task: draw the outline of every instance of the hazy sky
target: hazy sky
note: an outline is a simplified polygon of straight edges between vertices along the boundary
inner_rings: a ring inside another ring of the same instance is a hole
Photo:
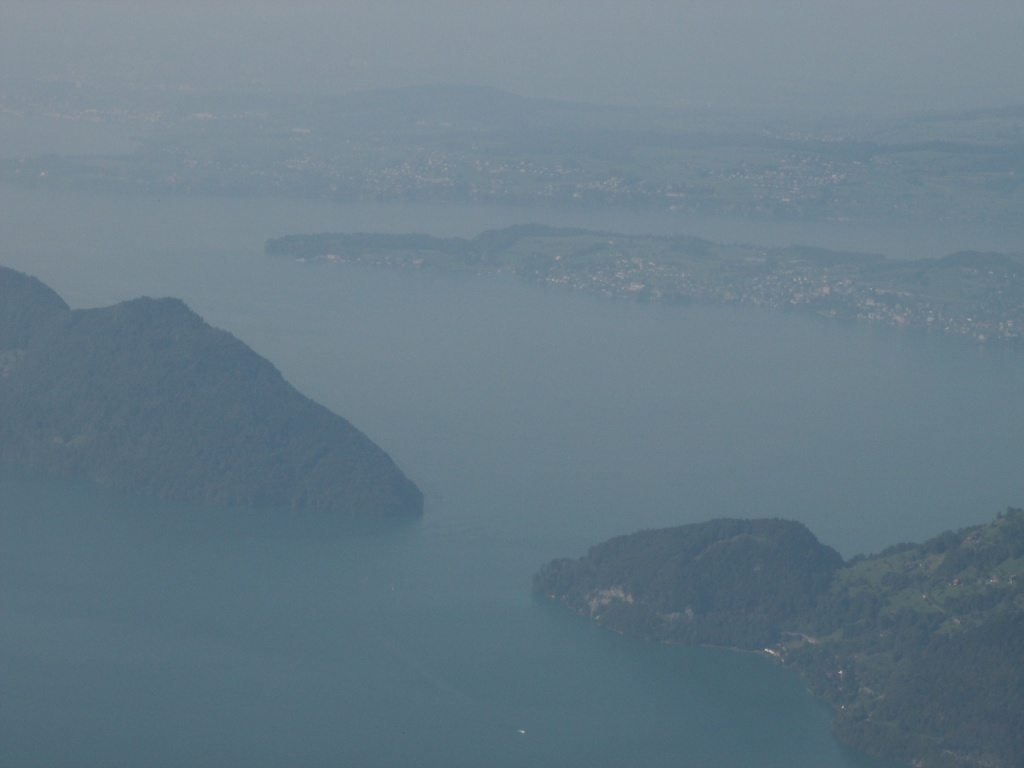
[[[525,95],[607,102],[795,110],[829,109],[891,111],[984,107],[1024,102],[1024,2],[927,0],[919,2],[801,0],[686,2],[603,0],[339,0],[335,2],[241,2],[0,0],[0,70],[14,75],[39,74],[94,84],[327,91],[446,82],[495,86]]]

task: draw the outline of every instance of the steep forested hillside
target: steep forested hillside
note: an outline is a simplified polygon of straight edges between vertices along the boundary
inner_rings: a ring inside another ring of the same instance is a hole
[[[22,349],[26,346],[31,335],[48,322],[62,319],[69,309],[66,303],[51,289],[35,278],[0,266],[0,354],[4,351],[11,352]]]
[[[422,512],[422,495],[380,448],[345,420],[296,392],[272,365],[227,332],[212,328],[177,299],[138,299],[102,309],[70,310],[53,292],[34,279],[0,267],[0,458],[52,473],[86,478],[111,488],[172,499],[240,506],[286,506],[362,516],[416,515]]]
[[[1024,509],[1011,509],[990,524],[942,534],[919,545],[901,544],[872,557],[858,557],[844,564],[835,551],[821,544],[800,524],[778,520],[722,520],[619,537],[596,546],[579,560],[556,559],[534,577],[534,591],[558,600],[614,630],[647,639],[723,645],[760,651],[800,673],[815,693],[836,708],[835,731],[844,742],[868,752],[931,768],[982,766],[1009,768],[1024,764],[1024,566]]]
[[[809,612],[829,586],[843,559],[836,551],[819,543],[802,524],[781,520],[717,520],[699,524],[661,530],[645,531],[612,539],[591,549],[586,557],[576,560],[559,559],[549,564],[534,580],[535,591],[555,597],[614,630],[655,640],[726,645],[757,650],[774,640],[786,623]]]

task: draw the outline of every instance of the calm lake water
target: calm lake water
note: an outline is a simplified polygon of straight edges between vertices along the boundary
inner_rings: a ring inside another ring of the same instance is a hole
[[[552,556],[576,555],[613,534],[722,516],[797,518],[846,556],[992,519],[1004,507],[1024,504],[1024,357],[945,340],[758,311],[637,305],[497,279],[292,263],[263,255],[265,238],[293,232],[340,230],[420,231],[464,235],[525,219],[523,213],[497,208],[338,206],[290,201],[133,199],[0,190],[0,263],[37,275],[78,308],[144,295],[180,295],[211,324],[227,329],[273,361],[297,388],[345,416],[383,446],[428,495],[425,519],[404,526],[310,531],[295,515],[203,509],[127,498],[82,484],[59,483],[6,467],[0,477],[0,764],[16,766],[282,766],[642,766],[862,768],[879,764],[840,748],[829,733],[829,712],[794,678],[762,658],[716,650],[649,645],[612,635],[529,595],[529,576]],[[626,216],[597,226],[624,230],[655,226]]]

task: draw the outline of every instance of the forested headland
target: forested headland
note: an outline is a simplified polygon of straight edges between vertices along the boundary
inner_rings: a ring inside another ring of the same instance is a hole
[[[285,507],[353,517],[407,517],[422,514],[423,495],[384,451],[349,422],[297,392],[273,365],[229,333],[211,327],[179,300],[142,298],[99,309],[71,310],[57,294],[34,278],[0,266],[0,459],[54,475],[83,478],[116,490],[195,503],[245,507]]]
[[[720,520],[617,537],[591,548],[583,558],[553,560],[534,577],[532,589],[617,632],[654,641],[715,645],[760,652],[800,674],[814,694],[835,708],[834,731],[842,742],[866,752],[926,768],[1015,767],[1024,764],[1024,594],[1024,509],[1009,509],[990,523],[944,533],[920,544],[899,544],[873,556],[858,556],[846,562],[799,523],[781,520]]]

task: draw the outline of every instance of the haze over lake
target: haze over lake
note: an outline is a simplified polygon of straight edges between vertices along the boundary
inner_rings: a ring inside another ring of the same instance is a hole
[[[267,357],[297,389],[348,419],[386,451],[427,496],[423,520],[399,525],[325,525],[289,511],[212,509],[137,498],[0,465],[0,767],[397,766],[880,768],[883,764],[842,748],[829,731],[830,715],[797,678],[759,655],[641,643],[615,635],[530,594],[530,577],[552,557],[577,556],[608,536],[726,516],[798,519],[846,558],[988,520],[1024,502],[1024,355],[951,338],[753,309],[632,303],[499,277],[305,263],[265,255],[266,238],[317,232],[389,232],[471,237],[486,229],[533,222],[628,233],[693,235],[724,243],[795,244],[921,260],[964,250],[1020,252],[1024,9],[1021,3],[754,2],[384,0],[224,2],[5,0],[0,11],[0,263],[40,278],[75,308],[104,306],[141,296],[175,296]],[[466,203],[492,182],[503,193],[490,205]],[[545,203],[571,173],[559,207]]]
[[[577,554],[609,535],[723,515],[797,518],[847,556],[988,519],[1024,497],[1024,364],[1018,355],[944,339],[756,311],[632,304],[501,279],[303,264],[264,256],[263,239],[286,232],[383,228],[469,234],[496,223],[495,214],[457,207],[327,208],[283,202],[89,197],[5,191],[7,216],[1,242],[6,264],[38,275],[76,306],[102,305],[144,294],[181,296],[212,324],[228,329],[273,361],[298,388],[348,418],[384,447],[428,495],[424,521],[392,530],[308,532],[300,520],[152,503],[5,470],[2,493],[3,760],[12,764],[159,764],[678,765],[682,754],[701,766],[865,766],[871,763],[838,747],[828,731],[829,715],[796,680],[762,659],[713,650],[649,646],[612,636],[529,596],[529,576],[550,557]]]
[[[780,116],[794,113],[875,115],[934,109],[967,109],[1017,103],[1022,95],[1017,74],[1024,66],[1019,40],[1024,32],[1024,13],[1016,2],[965,4],[951,0],[911,3],[784,0],[770,4],[740,0],[712,4],[643,0],[627,7],[610,0],[563,0],[557,3],[450,0],[316,2],[134,2],[111,0],[101,3],[7,1],[0,33],[0,69],[8,74],[124,88],[156,86],[174,91],[245,90],[310,94],[438,83],[466,83],[496,87],[529,96],[617,104],[707,107]]]

